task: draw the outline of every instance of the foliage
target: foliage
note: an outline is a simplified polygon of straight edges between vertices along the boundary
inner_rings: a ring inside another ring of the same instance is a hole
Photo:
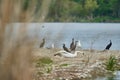
[[[54,62],[48,57],[43,57],[39,59],[36,61],[36,67],[38,67],[48,65]]]
[[[120,20],[119,19],[115,20],[116,18],[120,18],[120,0],[58,0],[60,1],[56,0],[53,0],[52,4],[51,2],[51,6],[49,12],[49,13],[46,19],[48,21],[61,22],[65,21],[70,22],[70,21],[75,22],[120,22]],[[102,18],[102,19],[99,18],[103,17]],[[110,18],[111,17],[113,18]]]
[[[31,2],[29,0],[25,0],[23,4],[23,11],[26,11],[27,10],[29,6],[29,2]]]
[[[38,61],[37,59],[35,63],[37,68],[39,68],[39,70],[37,74],[40,75],[44,74],[45,73],[50,73],[52,70],[52,65],[53,61],[48,57],[42,57],[38,59]]]
[[[115,57],[116,56],[113,56],[111,55],[106,63],[106,66],[107,70],[114,71],[116,67],[117,63],[117,61]]]
[[[62,64],[59,66],[64,67],[65,67],[69,65],[70,64],[64,63],[66,64]]]
[[[46,6],[48,1],[42,0],[17,0],[13,6],[17,14],[17,10],[20,10],[21,12],[19,16],[17,16],[21,18],[19,20],[15,19],[14,20],[20,22],[26,20],[24,20],[26,13],[30,13],[26,15],[29,17],[29,19],[33,19],[33,23],[34,21],[36,22],[41,21],[40,18],[45,20],[45,22],[118,22],[119,24],[120,20],[120,0],[51,0],[50,5]],[[50,10],[48,11],[44,13],[44,12],[47,8],[48,9]],[[45,1],[46,5],[43,6],[43,2]],[[42,5],[44,9],[42,10],[41,11]],[[42,12],[45,15],[41,15]],[[3,0],[0,0],[0,5],[1,3],[1,1]],[[20,6],[19,8],[19,4],[20,2]],[[22,9],[19,9],[20,7]],[[15,16],[14,13],[13,15]],[[48,14],[45,14],[46,13]],[[34,18],[31,18],[32,17]]]

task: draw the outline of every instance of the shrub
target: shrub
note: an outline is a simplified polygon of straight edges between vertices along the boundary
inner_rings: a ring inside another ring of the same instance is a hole
[[[44,74],[45,73],[50,73],[52,70],[52,66],[53,60],[52,62],[51,58],[47,57],[42,57],[38,59],[35,63],[37,65],[35,65],[38,69],[39,67],[39,70],[37,74],[40,75]]]
[[[48,65],[54,62],[48,57],[41,57],[43,58],[39,58],[36,62],[36,67],[38,67]]]
[[[116,56],[111,55],[107,61],[106,64],[106,69],[112,71],[114,71],[116,67],[117,63],[117,61],[115,57]]]

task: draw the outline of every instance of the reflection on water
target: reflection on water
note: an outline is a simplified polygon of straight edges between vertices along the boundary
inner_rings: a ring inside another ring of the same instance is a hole
[[[82,48],[87,49],[89,49],[91,47],[91,43],[93,43],[93,49],[98,49],[103,50],[105,47],[109,42],[109,40],[112,40],[113,44],[111,48],[113,50],[120,50],[120,24],[118,23],[30,23],[28,24],[27,25],[27,32],[28,36],[32,39],[37,36],[39,37],[39,40],[37,44],[36,43],[36,47],[39,47],[39,43],[40,43],[39,41],[43,39],[41,38],[45,38],[46,40],[46,45],[44,46],[48,47],[53,43],[55,44],[55,48],[56,47],[62,48],[61,47],[64,42],[68,48],[70,43],[71,43],[71,39],[74,38],[76,39],[74,40],[80,40],[82,45]],[[16,33],[18,28],[19,30],[20,24],[21,23],[16,23],[15,25],[14,23],[14,32],[13,36],[15,36],[15,31]],[[42,27],[43,26],[45,27]]]

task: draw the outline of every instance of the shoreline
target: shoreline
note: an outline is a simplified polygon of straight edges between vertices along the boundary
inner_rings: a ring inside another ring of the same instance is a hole
[[[104,76],[110,72],[111,71],[106,70],[106,66],[104,65],[107,60],[108,60],[111,55],[115,56],[115,58],[120,60],[120,51],[118,50],[111,50],[107,51],[93,50],[94,51],[86,50],[79,50],[85,53],[83,54],[85,55],[78,53],[77,57],[73,58],[67,58],[56,56],[54,56],[54,53],[57,51],[59,51],[59,49],[36,49],[32,52],[35,54],[35,59],[39,59],[44,57],[51,58],[49,59],[53,61],[53,62],[43,67],[38,67],[34,69],[36,69],[36,73],[35,73],[37,76],[35,80],[76,80],[78,79],[83,80],[87,80],[87,79],[89,80],[100,76]],[[40,72],[41,72],[41,74],[37,74]],[[48,71],[49,69],[49,73]]]

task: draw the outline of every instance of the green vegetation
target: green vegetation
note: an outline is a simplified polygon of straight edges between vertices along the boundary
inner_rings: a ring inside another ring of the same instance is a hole
[[[107,70],[114,71],[116,69],[117,61],[115,57],[116,56],[113,56],[111,55],[106,63],[106,66]]]
[[[36,67],[38,67],[48,65],[52,64],[54,62],[48,57],[43,57],[39,59],[36,61]]]
[[[120,22],[120,0],[53,0],[49,9],[49,11],[48,15],[46,19],[46,21],[55,22],[65,22],[63,21],[68,22]]]
[[[51,0],[47,1],[43,0],[20,0],[22,1],[17,0],[16,2],[12,2],[14,8],[15,7],[19,12],[20,10],[20,13],[18,17],[21,19],[17,20],[15,16],[15,21],[22,22],[27,20],[24,20],[25,17],[28,17],[27,19],[34,19],[30,22],[35,22],[42,21],[39,19],[44,19],[45,22],[118,22],[119,24],[120,20],[120,0]],[[1,1],[0,3],[1,5]],[[20,4],[20,8],[19,6]],[[46,10],[47,8],[47,12]],[[27,16],[26,15],[27,13]]]
[[[26,11],[27,10],[29,6],[29,2],[31,2],[29,0],[25,0],[23,4],[23,9],[22,7],[23,11]]]
[[[40,72],[39,70],[37,74],[40,75],[44,74],[45,73],[50,73],[52,70],[52,65],[53,61],[48,57],[42,57],[35,62],[37,68],[39,68]]]
[[[65,66],[63,67],[70,65],[66,63],[64,64],[59,65],[62,67]]]

